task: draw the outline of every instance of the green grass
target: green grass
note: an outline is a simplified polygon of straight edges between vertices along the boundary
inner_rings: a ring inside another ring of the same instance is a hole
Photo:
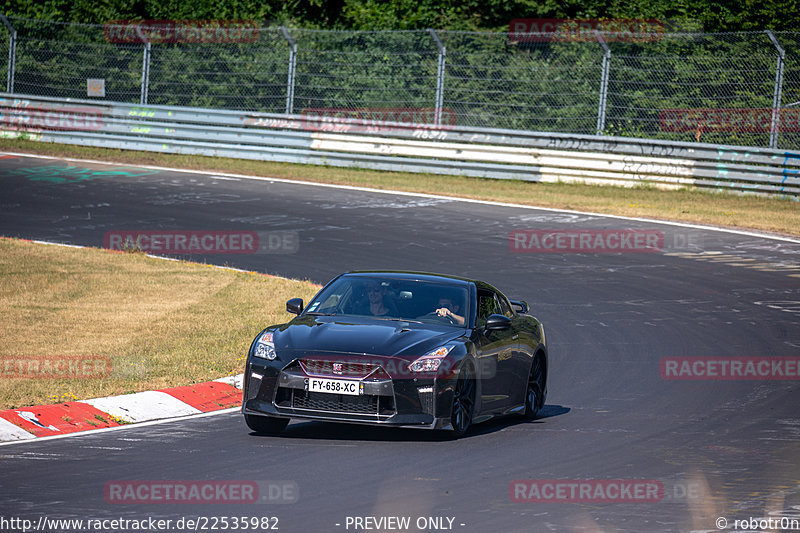
[[[228,172],[241,174],[444,195],[537,206],[713,225],[731,228],[750,229],[800,236],[800,203],[786,199],[751,195],[743,195],[694,189],[662,190],[652,187],[630,188],[574,184],[548,184],[509,180],[498,180],[463,177],[339,168],[320,166],[141,152],[43,143],[19,139],[0,139],[0,150],[86,159],[95,159],[132,165],[154,165],[217,172]]]
[[[292,316],[285,311],[285,300],[297,296],[308,300],[319,288],[307,282],[213,268],[202,264],[159,260],[140,253],[127,253],[96,249],[78,249],[0,238],[0,370],[4,360],[36,360],[64,356],[107,356],[112,361],[109,374],[87,378],[10,378],[0,372],[0,409],[98,397],[191,384],[242,373],[248,347],[256,334],[268,325],[287,321]]]

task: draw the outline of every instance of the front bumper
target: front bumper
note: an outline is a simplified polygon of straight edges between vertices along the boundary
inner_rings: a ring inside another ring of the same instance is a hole
[[[281,369],[251,360],[246,366],[244,398],[242,412],[246,414],[398,427],[433,429],[448,429],[450,425],[450,410],[454,380],[429,377],[394,379],[365,378],[359,380],[360,395],[347,395],[308,391],[308,377],[301,367],[292,363]]]

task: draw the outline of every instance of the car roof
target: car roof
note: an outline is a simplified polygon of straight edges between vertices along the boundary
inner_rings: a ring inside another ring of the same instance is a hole
[[[408,280],[438,282],[447,282],[453,284],[469,284],[482,283],[475,280],[451,275],[425,272],[405,271],[375,270],[365,270],[363,271],[350,271],[343,274],[343,276],[364,277],[373,277],[377,275],[386,278]]]

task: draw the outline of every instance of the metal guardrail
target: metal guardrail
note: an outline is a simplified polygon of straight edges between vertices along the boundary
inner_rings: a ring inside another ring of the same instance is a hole
[[[15,95],[0,92],[0,136],[29,138],[37,141],[123,149],[399,171],[517,179],[538,182],[581,182],[594,184],[630,186],[647,184],[663,188],[698,187],[720,190],[785,195],[800,200],[800,153],[772,149],[602,136],[477,128],[458,126],[436,128],[428,124],[368,121],[331,117],[258,113],[198,108],[142,105]]]

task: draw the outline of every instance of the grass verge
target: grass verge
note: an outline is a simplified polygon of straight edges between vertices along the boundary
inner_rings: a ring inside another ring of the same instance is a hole
[[[308,300],[319,288],[307,282],[218,269],[195,263],[159,260],[140,253],[113,252],[97,249],[78,249],[0,238],[0,409],[4,409],[105,396],[191,384],[242,373],[246,353],[254,336],[265,326],[286,321],[290,316],[285,310],[285,300],[297,296]],[[76,378],[57,373],[18,379],[18,366],[7,368],[5,364],[61,358],[110,357],[110,372],[102,377]]]
[[[318,166],[130,151],[66,145],[47,144],[21,139],[0,139],[0,150],[74,158],[95,159],[132,165],[154,165],[215,172],[228,172],[261,176],[445,195],[536,206],[704,224],[740,229],[749,229],[800,236],[800,203],[785,199],[691,189],[666,191],[650,187],[629,188],[572,184],[552,184],[422,174],[377,171]]]

